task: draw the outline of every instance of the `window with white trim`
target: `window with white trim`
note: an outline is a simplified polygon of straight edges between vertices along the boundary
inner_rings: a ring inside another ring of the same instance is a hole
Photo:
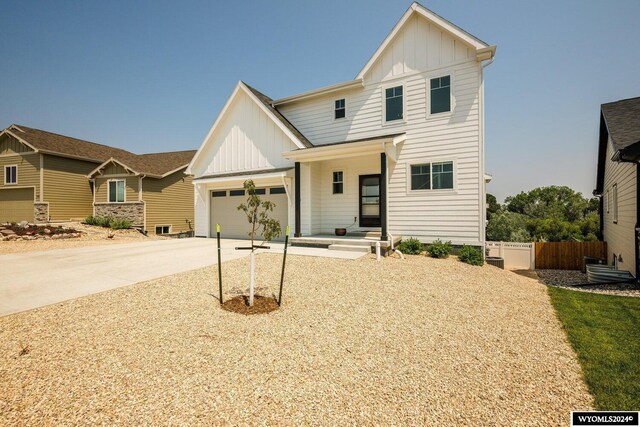
[[[5,175],[4,184],[17,184],[17,165],[7,165],[9,166],[5,166]]]
[[[612,189],[613,197],[613,202],[612,200],[613,206],[612,205],[613,214],[613,222],[616,223],[618,222],[618,199],[617,184],[614,184]]]
[[[108,182],[108,201],[111,203],[125,203],[125,180],[112,180]]]
[[[171,228],[171,226],[169,225],[158,225],[160,226],[155,226],[155,233],[158,234],[170,234]]]
[[[436,114],[451,111],[451,75],[439,77],[430,79],[430,114]]]
[[[342,194],[343,192],[343,171],[334,171],[333,174],[332,186],[333,194]]]
[[[385,89],[385,121],[389,122],[403,119],[403,109],[404,105],[403,96],[403,86],[402,85],[398,86],[392,87]]]
[[[448,161],[446,162],[437,162],[411,165],[411,190],[429,190],[452,189],[454,188],[453,161]]]
[[[346,116],[346,101],[344,98],[342,99],[335,100],[334,115],[334,119],[338,119],[345,118]]]

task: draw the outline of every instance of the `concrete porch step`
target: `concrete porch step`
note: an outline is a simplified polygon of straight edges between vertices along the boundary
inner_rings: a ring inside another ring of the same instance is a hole
[[[332,244],[328,246],[328,250],[346,251],[357,252],[367,253],[371,251],[371,247],[370,244],[365,245],[357,244]],[[361,243],[359,242],[353,242],[356,243]]]

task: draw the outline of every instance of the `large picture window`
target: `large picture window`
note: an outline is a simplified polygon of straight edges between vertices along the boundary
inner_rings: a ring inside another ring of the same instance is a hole
[[[125,203],[125,180],[112,180],[114,181],[109,181],[108,186],[109,193],[108,196],[108,201],[111,203]]]
[[[411,190],[429,190],[450,189],[454,189],[453,163],[451,160],[446,162],[439,162],[411,165]]]
[[[385,120],[388,122],[403,119],[403,86],[398,86],[394,87],[385,89]]]
[[[444,76],[442,77],[434,78],[430,80],[430,110],[431,114],[447,112],[451,111],[451,80],[450,76]]]

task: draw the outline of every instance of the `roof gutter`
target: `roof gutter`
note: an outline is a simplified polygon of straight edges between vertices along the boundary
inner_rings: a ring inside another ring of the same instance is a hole
[[[356,88],[360,88],[364,86],[364,82],[363,78],[358,78],[354,80],[336,84],[301,93],[287,97],[275,100],[271,103],[274,107],[280,105],[311,98],[335,92],[341,90]]]

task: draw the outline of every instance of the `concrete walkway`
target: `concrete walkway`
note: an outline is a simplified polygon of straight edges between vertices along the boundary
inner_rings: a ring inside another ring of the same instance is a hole
[[[187,239],[163,240],[118,245],[100,246],[0,255],[0,316],[19,312],[161,277],[217,264],[217,248],[215,239]],[[294,247],[289,249],[289,254],[355,259],[363,255],[355,252],[330,251],[326,249]],[[236,251],[235,246],[247,246],[247,240],[222,240],[222,262],[247,256],[249,251]],[[283,244],[273,243],[272,250],[282,252]]]

